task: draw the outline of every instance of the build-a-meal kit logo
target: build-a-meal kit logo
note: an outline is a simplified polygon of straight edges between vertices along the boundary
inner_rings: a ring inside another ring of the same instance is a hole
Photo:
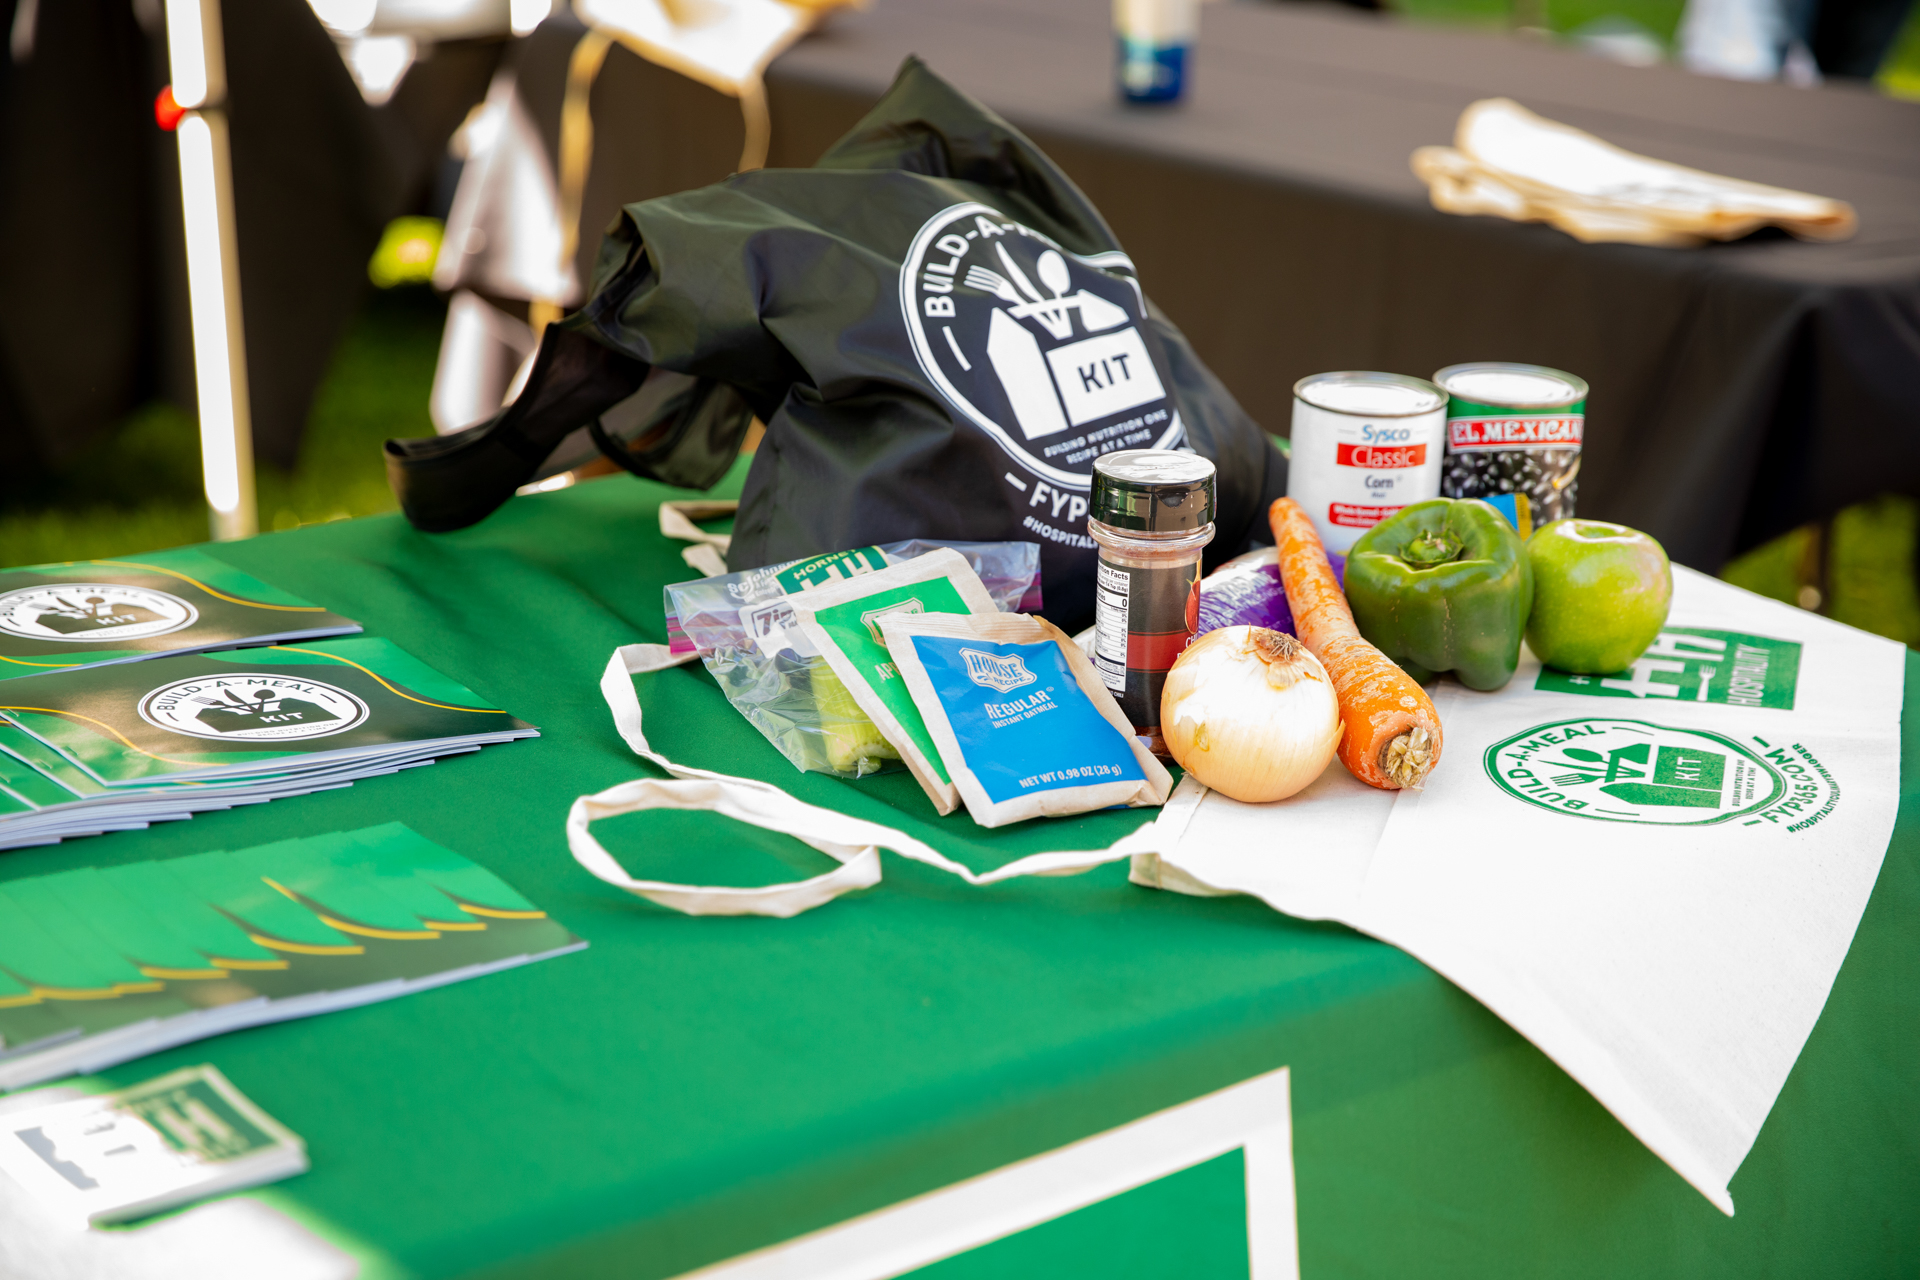
[[[208,739],[273,740],[316,738],[343,732],[361,724],[370,715],[367,704],[351,692],[331,684],[281,675],[260,673],[234,673],[174,683],[149,692],[138,704],[139,715],[150,724],[168,731]]]
[[[1184,428],[1142,327],[1144,304],[1131,260],[1119,250],[1082,257],[981,203],[964,203],[946,208],[921,227],[906,256],[900,276],[901,310],[921,368],[957,412],[998,442],[1015,465],[1003,478],[1025,496],[1026,528],[1049,541],[1093,549],[1085,530],[1092,461],[1121,448],[1174,448],[1184,440]]]
[[[1744,825],[1770,824],[1796,831],[1811,827],[1833,811],[1841,790],[1824,766],[1802,746],[1749,737],[1751,746],[1716,732],[1673,727],[1640,720],[1593,717],[1562,720],[1535,726],[1490,747],[1483,758],[1487,777],[1511,796],[1544,809],[1580,818],[1661,825],[1713,825],[1741,819]]]
[[[192,625],[199,616],[193,604],[169,593],[136,586],[107,583],[58,583],[19,589],[0,595],[0,632],[37,640],[88,642],[143,639],[169,634]]]

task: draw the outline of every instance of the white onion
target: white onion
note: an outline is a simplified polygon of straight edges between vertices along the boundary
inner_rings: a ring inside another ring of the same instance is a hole
[[[1321,662],[1293,637],[1263,627],[1237,626],[1210,631],[1196,639],[1179,657],[1167,676],[1161,702],[1161,731],[1174,760],[1204,784],[1236,800],[1257,803],[1279,800],[1295,794],[1318,777],[1333,757],[1343,732],[1335,690]]]

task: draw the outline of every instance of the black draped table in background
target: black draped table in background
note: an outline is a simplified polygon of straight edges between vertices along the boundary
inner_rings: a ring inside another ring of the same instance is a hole
[[[1762,540],[1882,491],[1920,491],[1920,107],[1851,88],[1806,89],[1705,79],[1671,68],[1632,68],[1520,38],[1427,29],[1326,8],[1206,4],[1187,102],[1173,109],[1128,108],[1114,101],[1109,7],[1103,0],[883,0],[867,12],[843,13],[772,66],[773,165],[807,166],[877,98],[909,52],[1031,134],[1096,201],[1139,266],[1146,288],[1264,427],[1287,434],[1291,384],[1316,370],[1371,367],[1425,376],[1453,361],[1496,359],[1542,363],[1576,372],[1593,384],[1579,502],[1581,513],[1624,521],[1660,536],[1676,559],[1707,570]],[[1858,236],[1842,244],[1801,244],[1774,232],[1697,250],[1583,245],[1551,228],[1437,213],[1407,163],[1417,145],[1448,142],[1463,107],[1496,94],[1658,159],[1849,200],[1861,216]]]

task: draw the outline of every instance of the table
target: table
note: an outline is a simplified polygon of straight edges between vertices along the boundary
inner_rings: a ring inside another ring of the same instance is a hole
[[[1713,572],[1732,554],[1882,491],[1920,493],[1920,448],[1912,388],[1920,382],[1920,107],[1847,86],[1813,90],[1712,80],[1671,68],[1632,68],[1520,38],[1421,28],[1326,6],[1205,6],[1187,104],[1173,110],[1126,108],[1114,101],[1107,7],[1093,0],[890,0],[863,13],[842,13],[770,69],[775,165],[808,165],[874,102],[908,52],[1027,131],[1097,203],[1139,266],[1147,292],[1186,330],[1200,354],[1268,431],[1287,433],[1292,383],[1319,370],[1373,367],[1424,376],[1451,362],[1504,358],[1570,369],[1592,383],[1579,509],[1653,532],[1679,561]],[[1448,142],[1466,104],[1495,94],[1663,160],[1850,200],[1861,217],[1858,237],[1842,245],[1803,245],[1775,232],[1697,251],[1582,245],[1552,229],[1436,213],[1407,161],[1416,146]]]
[[[1920,1259],[1920,1110],[1913,1103],[1920,1050],[1920,712],[1906,715],[1902,815],[1874,897],[1823,1016],[1733,1189],[1739,1216],[1724,1219],[1527,1042],[1405,953],[1336,926],[1290,920],[1246,899],[1189,899],[1127,885],[1124,866],[979,890],[887,854],[884,883],[791,920],[687,918],[638,902],[586,875],[568,855],[561,824],[572,798],[645,773],[617,737],[595,685],[615,645],[665,639],[659,589],[688,574],[656,523],[664,488],[617,477],[512,502],[477,528],[428,536],[387,515],[209,547],[231,564],[345,613],[544,730],[544,736],[333,792],[0,857],[0,880],[400,820],[491,868],[592,944],[586,952],[362,1009],[228,1035],[127,1064],[107,1074],[121,1085],[208,1060],[310,1143],[313,1171],[268,1193],[274,1201],[370,1260],[366,1276],[669,1277],[954,1183],[1286,1066],[1290,1069],[1301,1266],[1305,1276],[1672,1275],[1889,1275]],[[1238,1167],[1209,1163],[1008,1242],[927,1269],[926,1276],[1081,1274],[1091,1258],[1110,1276],[1246,1275]],[[801,798],[941,837],[948,851],[981,868],[1048,840],[1105,842],[1141,814],[1094,814],[1056,828],[977,833],[963,815],[936,821],[904,773],[851,784],[791,770],[696,668],[638,678],[653,743],[679,761],[770,779]],[[635,875],[766,884],[822,869],[826,861],[780,837],[709,815],[653,813],[606,821],[594,829]]]

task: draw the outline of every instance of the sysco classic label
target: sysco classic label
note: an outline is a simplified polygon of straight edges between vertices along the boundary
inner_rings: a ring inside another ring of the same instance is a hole
[[[1326,409],[1295,398],[1293,410],[1289,492],[1307,511],[1329,552],[1344,552],[1368,529],[1410,504],[1439,496],[1443,449],[1442,408],[1407,416],[1372,417]]]

